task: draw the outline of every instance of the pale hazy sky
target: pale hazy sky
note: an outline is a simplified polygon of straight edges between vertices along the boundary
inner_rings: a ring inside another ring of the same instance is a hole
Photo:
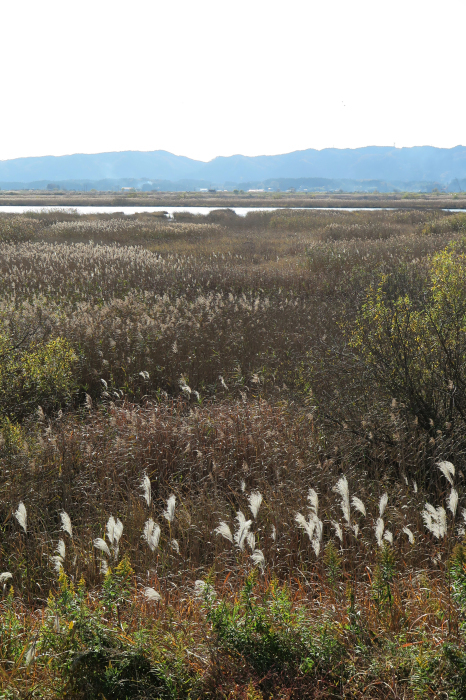
[[[203,160],[238,153],[250,155],[283,153],[304,148],[430,145],[448,147],[466,143],[466,119],[464,31],[466,24],[466,1],[374,0],[233,0],[225,1],[94,0],[26,0],[1,4],[0,70],[1,74],[0,159],[37,155],[161,149]]]

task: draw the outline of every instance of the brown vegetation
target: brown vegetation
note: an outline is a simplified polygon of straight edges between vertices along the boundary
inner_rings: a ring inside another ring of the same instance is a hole
[[[369,288],[386,274],[396,296],[420,285],[430,257],[453,241],[463,250],[466,216],[427,211],[250,213],[245,219],[226,211],[203,217],[183,214],[171,221],[150,215],[81,217],[69,212],[0,217],[0,329],[8,352],[33,352],[52,339],[63,338],[74,351],[72,387],[60,410],[43,404],[18,422],[3,402],[0,456],[0,572],[8,572],[1,606],[0,681],[5,697],[210,698],[363,698],[465,697],[462,620],[466,585],[463,575],[464,440],[459,430],[423,428],[401,400],[376,380],[349,337]],[[152,549],[147,533],[157,525],[161,535]],[[124,525],[116,540],[110,516]],[[64,525],[63,512],[71,519],[72,537]],[[26,509],[27,523],[17,509],[21,501]],[[457,468],[435,466],[447,460]]]

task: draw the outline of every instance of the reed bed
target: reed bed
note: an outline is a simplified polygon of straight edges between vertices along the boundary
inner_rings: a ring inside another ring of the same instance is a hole
[[[464,618],[466,611],[465,448],[460,429],[428,433],[382,385],[367,385],[369,375],[348,336],[370,286],[384,273],[400,291],[418,285],[432,255],[454,242],[460,252],[464,247],[464,218],[429,212],[285,212],[237,217],[230,212],[167,221],[148,217],[81,217],[71,212],[0,219],[1,438],[0,443],[0,688],[4,698],[307,698],[466,697]]]

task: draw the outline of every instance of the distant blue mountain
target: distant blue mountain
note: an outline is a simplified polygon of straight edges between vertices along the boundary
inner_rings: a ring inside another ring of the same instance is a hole
[[[207,163],[159,150],[148,152],[132,151],[23,158],[0,161],[0,183],[9,182],[23,183],[37,181],[103,180],[128,178],[170,181],[186,180],[212,182],[220,184],[228,182],[241,183],[262,181],[279,178],[317,178],[363,180],[378,180],[403,182],[412,181],[427,181],[447,184],[456,179],[466,179],[466,147],[460,146],[449,149],[422,146],[413,148],[369,147],[353,149],[309,149],[280,155],[251,157],[239,155],[215,158]]]

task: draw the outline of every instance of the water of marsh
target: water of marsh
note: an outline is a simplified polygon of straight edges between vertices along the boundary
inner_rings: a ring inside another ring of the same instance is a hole
[[[227,207],[210,207],[174,206],[170,207],[156,206],[84,206],[68,207],[52,206],[42,207],[22,205],[15,205],[13,206],[0,206],[0,213],[17,213],[50,211],[54,211],[68,209],[79,214],[110,214],[120,212],[126,215],[130,215],[140,213],[160,213],[165,212],[171,217],[175,213],[186,213],[206,215],[213,211],[225,209]],[[261,211],[266,212],[280,210],[284,209],[283,207],[230,207],[237,215],[245,216],[250,212],[257,212]],[[391,210],[394,208],[380,207],[375,208],[361,207],[325,207],[324,210],[350,211],[374,211]],[[302,210],[302,211],[324,209],[321,207],[286,207],[285,209]],[[444,209],[444,211],[461,212],[466,211],[466,209]]]

